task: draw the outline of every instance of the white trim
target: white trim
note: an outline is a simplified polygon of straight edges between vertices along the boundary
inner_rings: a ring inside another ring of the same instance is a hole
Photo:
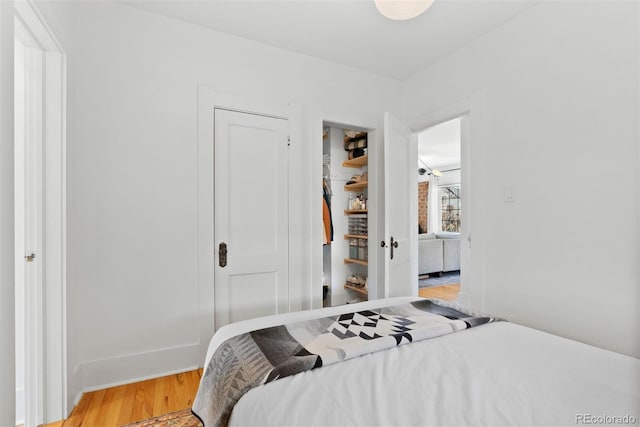
[[[198,132],[197,155],[197,207],[198,241],[197,246],[198,292],[201,364],[203,364],[208,344],[214,331],[214,257],[215,249],[213,240],[214,232],[214,172],[213,167],[214,119],[213,112],[215,108],[229,109],[234,111],[271,116],[288,120],[290,132],[289,169],[289,265],[290,310],[297,310],[308,304],[304,299],[305,292],[303,288],[301,258],[304,237],[301,233],[302,203],[304,192],[299,178],[302,173],[301,119],[302,111],[299,105],[277,104],[214,91],[207,86],[198,85]]]
[[[200,354],[201,347],[199,342],[180,346],[142,353],[119,356],[106,359],[83,362],[79,367],[81,371],[83,393],[164,376],[196,369],[201,365],[204,358]]]
[[[472,242],[469,251],[469,261],[461,269],[462,276],[461,280],[462,286],[459,298],[460,302],[480,310],[484,310],[485,304],[485,268],[484,205],[485,185],[480,173],[474,172],[474,167],[479,169],[484,162],[484,93],[478,92],[469,97],[445,107],[420,115],[409,120],[409,126],[414,132],[423,130],[458,117],[462,117],[461,142],[461,185],[465,188],[470,188],[470,197],[463,197],[462,220],[467,222],[469,226],[463,229],[463,241]]]
[[[322,202],[319,197],[312,197],[309,201],[309,210],[308,221],[310,225],[310,241],[309,254],[310,272],[308,293],[311,302],[310,309],[317,309],[323,307],[323,297],[322,299],[323,287],[322,279],[323,273],[323,242],[322,237],[323,229],[321,213],[322,211]],[[323,123],[322,114],[319,107],[311,107],[309,113],[310,118],[309,122],[307,140],[311,141],[310,148],[310,163],[307,167],[311,172],[311,180],[307,183],[309,194],[315,195],[315,188],[320,185],[323,175],[322,165],[323,149],[323,142],[322,138],[323,130]]]
[[[15,16],[38,44],[43,53],[44,82],[43,101],[43,209],[42,213],[43,239],[42,254],[43,288],[38,291],[42,299],[41,314],[43,329],[37,343],[39,364],[44,367],[38,371],[37,383],[40,389],[36,392],[40,402],[36,405],[37,411],[36,420],[38,424],[59,420],[67,416],[66,337],[66,56],[63,49],[35,6],[31,1],[15,1]],[[26,415],[27,420],[33,419],[34,413]]]
[[[303,198],[305,192],[300,178],[303,174],[303,157],[301,119],[302,112],[300,106],[290,106],[288,115],[289,123],[290,140],[288,170],[289,192],[288,200],[289,208],[288,222],[289,226],[289,261],[288,265],[289,273],[289,311],[300,311],[307,303],[304,295],[302,275],[302,256],[304,240],[302,230]]]
[[[25,420],[23,415],[21,418],[20,414],[25,414],[25,398],[26,394],[24,389],[17,389],[16,392],[16,422],[15,420],[16,425],[25,425]]]
[[[45,396],[44,407],[45,423],[61,419],[66,415],[66,289],[66,135],[65,58],[59,53],[45,52],[45,127],[46,141],[44,148],[45,223],[44,260],[45,281],[46,285],[44,292],[45,312],[45,349],[44,374],[45,378],[44,389]],[[55,117],[50,117],[52,112],[57,113]]]
[[[62,47],[42,16],[37,9],[32,0],[23,0],[14,2],[16,15],[22,22],[33,38],[38,43],[40,50],[63,53]]]

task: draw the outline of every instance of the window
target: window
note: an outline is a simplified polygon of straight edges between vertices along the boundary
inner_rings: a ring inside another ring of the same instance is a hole
[[[460,185],[443,186],[439,188],[441,203],[441,225],[442,231],[460,232],[460,214],[461,210],[460,189]]]

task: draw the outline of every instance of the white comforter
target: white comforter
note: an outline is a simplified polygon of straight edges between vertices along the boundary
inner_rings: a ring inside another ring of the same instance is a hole
[[[229,425],[284,426],[325,425],[395,426],[456,425],[567,425],[638,422],[640,363],[637,359],[593,347],[507,322],[496,322],[448,335],[382,351],[278,380],[251,390],[235,405]],[[224,336],[283,322],[281,315],[239,323],[223,328],[211,343],[207,359]],[[302,320],[318,315],[312,311],[284,315],[284,322]],[[331,308],[325,315],[354,310],[355,305]],[[364,303],[363,308],[381,306],[380,300]],[[389,299],[386,305],[397,304],[411,299]]]

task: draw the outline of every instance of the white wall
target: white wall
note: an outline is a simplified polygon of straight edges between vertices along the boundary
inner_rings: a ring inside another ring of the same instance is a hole
[[[637,2],[542,2],[521,15],[403,83],[402,87],[406,118],[411,118],[447,108],[469,98],[481,99],[475,118],[480,120],[481,138],[471,139],[471,163],[473,190],[482,202],[473,208],[474,230],[482,229],[482,241],[472,240],[473,253],[484,252],[484,281],[470,292],[484,288],[484,310],[516,322],[638,357],[638,282],[638,171],[639,59],[638,6]],[[503,203],[504,186],[516,187],[516,203]]]
[[[72,371],[80,374],[82,388],[89,389],[201,365],[203,356],[199,351],[197,265],[197,86],[203,83],[213,90],[273,102],[316,105],[378,116],[393,103],[400,87],[397,81],[266,46],[116,4],[93,2],[79,5],[74,69],[76,141],[68,150],[73,179],[68,188],[69,203],[75,212],[69,216],[69,310],[78,357]],[[306,174],[300,177],[307,194],[319,194],[320,186]],[[310,157],[303,157],[301,170],[310,170]],[[310,228],[311,213],[306,209],[303,223]]]

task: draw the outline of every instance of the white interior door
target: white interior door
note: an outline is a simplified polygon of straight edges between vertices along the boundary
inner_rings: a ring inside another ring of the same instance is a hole
[[[216,329],[228,323],[255,317],[289,311],[288,261],[288,120],[254,114],[218,109],[214,109],[214,240],[216,249],[214,299]],[[223,248],[226,244],[226,256]]]
[[[384,173],[385,215],[385,295],[389,297],[400,296],[418,296],[417,232],[418,223],[417,216],[417,168],[406,165],[417,165],[417,137],[404,123],[389,113],[385,113],[384,124],[384,159],[385,169]]]

